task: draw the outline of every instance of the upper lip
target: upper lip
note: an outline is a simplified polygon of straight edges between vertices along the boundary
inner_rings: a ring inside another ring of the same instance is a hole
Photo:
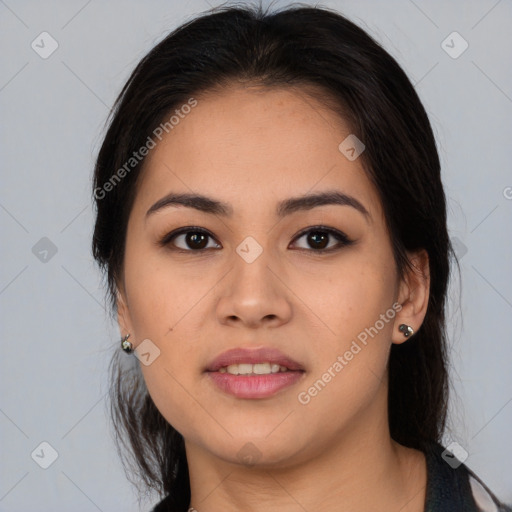
[[[207,366],[206,371],[213,372],[233,364],[239,364],[243,363],[252,364],[268,362],[272,364],[278,364],[286,367],[290,370],[297,370],[304,371],[304,368],[297,362],[277,349],[268,347],[260,348],[237,348],[228,350],[222,353],[218,356]]]

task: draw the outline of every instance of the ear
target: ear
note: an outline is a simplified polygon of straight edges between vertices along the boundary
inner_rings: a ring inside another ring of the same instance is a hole
[[[126,294],[123,287],[119,286],[116,293],[116,302],[117,316],[119,328],[121,333],[121,338],[131,333],[133,338],[133,330],[131,322],[128,304]]]
[[[406,274],[399,284],[398,302],[402,307],[397,313],[395,317],[392,339],[392,343],[400,344],[410,339],[411,336],[407,337],[398,329],[401,324],[405,324],[413,328],[415,334],[418,331],[422,324],[427,311],[429,297],[430,283],[429,260],[427,251],[423,248],[422,250],[408,255],[412,269],[406,269]]]

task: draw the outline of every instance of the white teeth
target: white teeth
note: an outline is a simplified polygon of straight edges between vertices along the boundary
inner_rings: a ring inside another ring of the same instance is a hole
[[[289,371],[287,367],[272,363],[268,362],[264,362],[262,363],[251,364],[245,363],[237,364],[233,364],[226,367],[223,367],[218,370],[221,373],[228,373],[234,375],[251,375],[249,374],[263,375],[272,374],[280,372],[284,372]]]
[[[260,363],[252,365],[252,369],[253,373],[258,374],[270,374],[271,372],[271,368],[270,363]]]
[[[238,369],[238,374],[243,375],[251,373],[253,373],[253,365],[251,364],[239,364],[237,365]],[[228,371],[230,371],[231,365],[229,368],[228,366]]]
[[[227,367],[227,372],[234,375],[238,375],[239,374],[239,370],[238,365],[231,365]]]

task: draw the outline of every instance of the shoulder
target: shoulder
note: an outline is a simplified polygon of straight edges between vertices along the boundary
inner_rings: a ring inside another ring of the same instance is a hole
[[[512,512],[512,507],[501,502],[482,481],[479,477],[464,464],[451,452],[438,443],[431,443],[425,452],[427,464],[427,486],[425,508],[425,512]]]

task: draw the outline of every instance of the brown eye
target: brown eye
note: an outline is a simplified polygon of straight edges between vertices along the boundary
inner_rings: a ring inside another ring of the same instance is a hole
[[[320,226],[309,228],[301,233],[295,240],[305,239],[307,246],[299,247],[300,249],[313,250],[313,252],[326,252],[350,245],[353,243],[345,234],[337,230],[331,228],[327,228]],[[329,246],[333,239],[337,242],[333,245]]]
[[[184,241],[186,245],[190,248],[195,249],[203,249],[207,247],[208,241],[208,235],[203,233],[189,232],[184,235]]]
[[[220,248],[220,245],[208,246],[209,240],[214,238],[209,233],[204,230],[191,227],[186,228],[181,228],[180,230],[171,232],[160,241],[160,245],[164,246],[173,245],[179,250],[193,252],[197,252],[211,248]]]
[[[314,249],[325,249],[328,244],[331,235],[324,232],[318,231],[313,231],[307,234],[307,243],[311,245]]]

